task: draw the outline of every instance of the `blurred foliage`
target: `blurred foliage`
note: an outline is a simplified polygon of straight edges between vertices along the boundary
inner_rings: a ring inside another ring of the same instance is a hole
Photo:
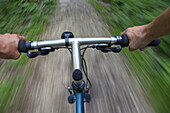
[[[10,33],[12,34],[16,34],[24,36],[28,40],[36,40],[37,36],[42,33],[45,29],[49,15],[50,14],[56,9],[57,0],[0,0],[0,34]],[[31,67],[27,68],[29,70],[26,70],[25,75],[21,76],[20,74],[22,73],[26,66],[29,66],[28,59],[26,55],[22,55],[19,60],[15,61],[10,60],[6,61],[0,59],[0,64],[1,68],[0,73],[0,113],[5,113],[9,110],[7,109],[12,106],[12,103],[15,96],[20,89],[23,85],[25,81],[28,77],[31,72]]]
[[[143,52],[142,52],[138,50],[134,52],[130,52],[127,48],[124,52],[130,63],[130,67],[133,72],[135,73],[136,77],[142,84],[142,86],[145,92],[156,111],[156,112],[161,113],[168,113],[170,110],[170,106],[169,102],[170,98],[170,45],[170,35],[163,37],[160,46],[153,49],[149,48]],[[147,24],[149,23],[169,6],[170,6],[170,1],[168,0],[113,0],[89,0],[90,3],[94,5],[94,6],[100,13],[106,21],[110,28],[110,30],[113,34],[114,36],[116,35],[120,35],[120,33],[129,27],[142,25]]]
[[[58,0],[0,0],[0,34],[9,33],[15,33],[17,34],[26,36],[26,38],[33,38],[33,36],[35,36],[43,31],[43,26],[46,22],[48,18],[47,14],[52,13],[52,12],[55,7],[56,1]]]

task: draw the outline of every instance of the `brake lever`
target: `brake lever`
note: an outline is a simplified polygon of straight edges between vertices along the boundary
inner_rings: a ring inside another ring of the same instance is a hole
[[[102,52],[106,53],[111,51],[110,47],[100,48],[101,47],[96,47],[97,50],[101,50]]]
[[[47,51],[38,51],[34,52],[27,52],[27,56],[30,58],[34,58],[38,56],[39,55],[48,55],[50,53]]]
[[[111,51],[110,47],[112,46],[108,44],[96,44],[95,47],[97,50],[101,50],[101,51],[106,53],[107,52]]]
[[[27,56],[30,58],[34,58],[38,56],[39,54],[39,52],[27,52]]]
[[[121,46],[116,46],[118,47],[111,47],[111,51],[117,53],[119,53],[121,50],[122,49]]]
[[[30,58],[34,58],[38,56],[39,55],[48,55],[50,51],[51,52],[54,52],[55,50],[55,48],[49,47],[44,47],[39,49],[38,50],[40,51],[32,52],[27,52],[27,56]],[[57,47],[56,49],[58,49]]]
[[[109,52],[113,52],[117,53],[121,51],[121,46],[116,46],[118,47],[96,47],[97,50],[100,50],[105,53]]]

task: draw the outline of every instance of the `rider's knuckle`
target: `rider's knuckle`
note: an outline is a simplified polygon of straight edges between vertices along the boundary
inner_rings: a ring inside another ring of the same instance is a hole
[[[12,36],[15,36],[13,37],[18,38],[18,35],[16,34],[12,34]]]
[[[132,28],[128,28],[126,30],[128,31]]]

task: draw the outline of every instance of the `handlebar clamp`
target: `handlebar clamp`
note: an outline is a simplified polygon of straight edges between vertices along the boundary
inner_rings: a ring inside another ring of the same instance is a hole
[[[73,33],[69,31],[66,31],[62,33],[61,38],[64,39],[65,39],[65,46],[69,46],[69,38],[74,38],[74,37]]]

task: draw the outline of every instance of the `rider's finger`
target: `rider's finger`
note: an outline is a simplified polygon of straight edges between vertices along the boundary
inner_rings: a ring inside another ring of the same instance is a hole
[[[26,40],[25,37],[21,36],[18,36],[20,40]]]
[[[144,51],[145,48],[140,48],[140,51]]]
[[[120,35],[126,34],[126,30],[122,32],[121,33]]]
[[[129,45],[129,51],[133,51],[137,49],[135,44],[133,43],[135,42],[129,41],[130,42]]]
[[[130,46],[129,47],[129,51],[132,51],[137,50],[135,49]]]
[[[16,34],[10,34],[10,36],[14,37],[18,37],[18,35]]]
[[[144,47],[146,48],[140,48],[140,51],[144,51],[144,49],[148,48],[148,46]]]
[[[4,35],[11,35],[9,33],[5,33]]]
[[[18,59],[20,57],[21,53],[19,52],[15,53],[15,55],[13,57],[13,59]]]

